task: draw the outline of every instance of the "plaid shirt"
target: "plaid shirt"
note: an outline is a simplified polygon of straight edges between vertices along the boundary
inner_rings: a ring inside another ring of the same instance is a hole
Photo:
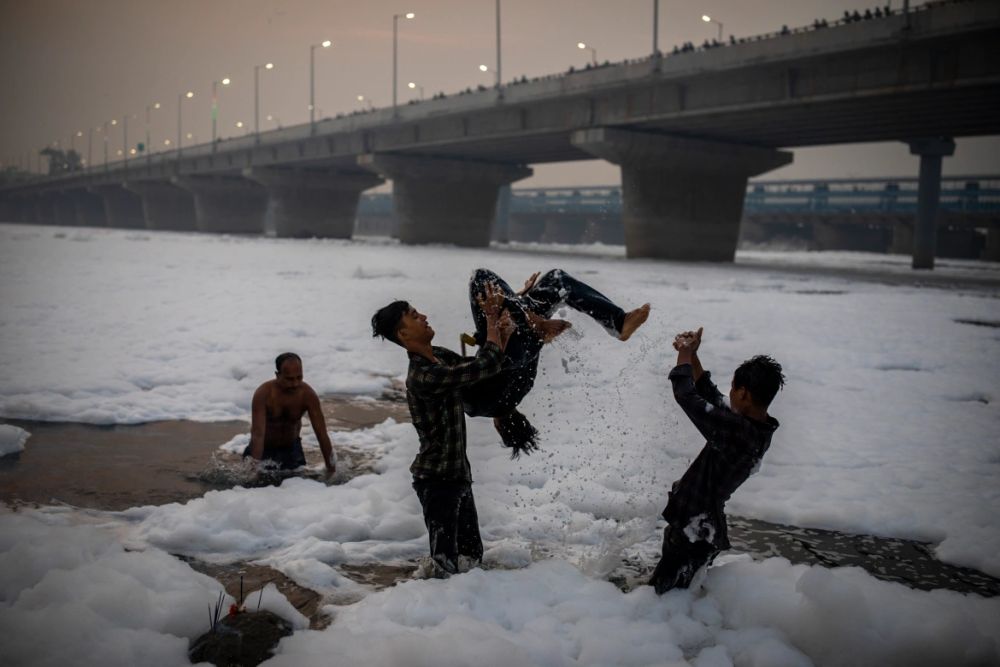
[[[440,363],[434,363],[422,356],[410,354],[410,363],[406,382],[408,403],[412,421],[420,439],[420,449],[410,468],[414,478],[426,478],[471,481],[471,469],[466,453],[466,433],[462,397],[462,390],[472,384],[497,374],[501,369],[502,353],[495,344],[487,342],[481,347],[475,358],[463,357],[445,348],[433,347],[433,353]]]
[[[711,380],[710,372],[703,372],[696,384],[693,380],[693,370],[690,364],[676,366],[669,374],[675,399],[695,426],[708,441],[679,481],[674,483],[663,516],[672,525],[684,529],[693,542],[693,536],[713,544],[720,549],[729,549],[724,506],[732,494],[756,469],[770,445],[772,435],[779,425],[772,416],[764,423],[739,415],[726,406],[721,394]]]

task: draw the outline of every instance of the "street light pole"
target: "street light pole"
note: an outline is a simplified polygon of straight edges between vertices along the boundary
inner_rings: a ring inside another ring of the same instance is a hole
[[[658,41],[659,11],[659,0],[653,0],[653,47],[652,51],[654,58],[659,55]]]
[[[326,40],[318,45],[310,45],[310,97],[309,101],[310,121],[310,134],[315,135],[315,51],[317,47],[328,48],[333,44],[330,40]]]
[[[216,149],[217,129],[218,105],[218,88],[219,81],[213,80],[212,85],[212,108],[211,112],[212,118],[212,150],[214,153]],[[223,86],[228,86],[231,81],[228,77],[222,79],[221,82]]]
[[[582,50],[586,49],[590,51],[592,56],[592,65],[596,67],[597,65],[596,48],[591,47],[582,42],[578,42],[577,47]]]
[[[259,134],[259,72],[262,67],[268,70],[273,69],[274,64],[269,62],[264,65],[254,65],[254,122],[255,144],[259,144],[260,139]]]
[[[496,76],[496,87],[499,93],[501,86],[501,11],[500,0],[496,0],[496,49],[497,53]]]
[[[393,117],[397,117],[397,95],[398,49],[398,19],[401,17],[408,19],[413,19],[415,14],[410,12],[403,15],[397,14],[393,14],[393,68],[392,95]]]
[[[193,98],[194,94],[191,90],[178,96],[178,106],[177,129],[177,155],[180,156],[182,149],[182,103],[184,98]]]
[[[127,114],[123,116],[123,152],[124,168],[127,173],[128,162],[128,158],[129,150],[128,143],[127,120],[128,116]]]
[[[717,24],[718,28],[718,41],[722,43],[723,35],[723,23],[714,19],[707,15],[703,15],[702,19],[704,22]]]
[[[151,162],[151,157],[152,147],[150,135],[151,111],[151,105],[147,104],[146,106],[145,127],[145,148],[148,166]],[[152,109],[159,109],[161,104],[157,102],[152,105]]]

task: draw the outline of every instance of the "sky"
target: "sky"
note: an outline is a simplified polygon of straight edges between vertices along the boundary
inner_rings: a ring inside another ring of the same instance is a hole
[[[0,0],[0,162],[5,165],[23,163],[45,145],[74,146],[86,159],[90,140],[93,163],[103,159],[103,125],[116,119],[108,134],[111,159],[124,143],[122,118],[128,117],[130,147],[144,138],[147,105],[160,104],[150,115],[151,145],[161,149],[165,139],[176,140],[178,96],[191,90],[195,96],[181,103],[182,128],[194,144],[211,140],[211,83],[229,77],[233,83],[219,89],[219,136],[238,136],[253,124],[253,66],[272,62],[275,69],[261,72],[261,129],[308,121],[310,46],[332,39],[332,47],[316,49],[316,108],[320,117],[359,109],[359,94],[381,108],[392,103],[392,15],[415,12],[415,19],[398,21],[399,100],[404,103],[420,93],[405,86],[410,80],[423,88],[425,96],[493,82],[496,53],[494,0],[95,0]],[[586,65],[591,53],[576,47],[582,41],[596,49],[599,61],[643,57],[652,50],[652,0],[502,0],[502,71],[505,78],[548,74]],[[722,22],[725,35],[748,36],[811,23],[816,17],[833,18],[874,5],[850,0],[706,0],[699,2],[660,0],[660,45],[665,50],[685,41],[700,42],[717,34],[717,26],[700,20],[705,13]],[[803,178],[916,175],[918,162],[901,143],[797,149],[794,164],[767,175],[771,178]],[[619,181],[617,168],[598,160],[578,163],[536,166],[534,178],[520,182],[522,186],[611,184]],[[955,157],[944,160],[945,175],[1000,172],[1000,138],[960,139]],[[492,68],[480,73],[480,63]]]

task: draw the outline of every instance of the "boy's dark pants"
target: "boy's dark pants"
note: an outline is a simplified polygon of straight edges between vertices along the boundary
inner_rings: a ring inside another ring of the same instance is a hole
[[[413,485],[422,506],[425,523],[428,530],[431,556],[446,572],[457,573],[458,556],[465,556],[478,563],[482,558],[483,544],[480,535],[476,508],[470,482],[464,481],[426,479],[414,478]]]
[[[692,543],[685,534],[683,528],[668,525],[664,531],[662,556],[653,573],[648,584],[654,587],[657,594],[662,594],[674,588],[687,588],[700,568],[711,563],[720,550],[709,542],[699,540]]]

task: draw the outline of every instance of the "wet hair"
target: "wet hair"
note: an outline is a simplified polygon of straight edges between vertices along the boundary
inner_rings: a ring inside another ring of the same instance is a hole
[[[744,388],[748,390],[754,405],[761,408],[767,408],[777,393],[784,385],[784,378],[781,365],[772,358],[765,355],[758,355],[744,362],[736,370],[733,377],[733,387],[738,388]]]
[[[297,361],[301,364],[302,362],[301,358],[296,353],[290,352],[286,352],[277,356],[275,360],[275,364],[276,372],[280,374],[283,365],[287,360],[293,359]]]
[[[397,300],[378,310],[373,316],[371,321],[373,337],[380,337],[402,346],[397,336],[398,330],[403,317],[411,309],[410,305],[407,301]]]
[[[501,437],[504,446],[511,449],[511,459],[517,459],[522,453],[529,454],[538,448],[537,438],[539,433],[522,413],[514,410],[498,418],[497,429]]]

